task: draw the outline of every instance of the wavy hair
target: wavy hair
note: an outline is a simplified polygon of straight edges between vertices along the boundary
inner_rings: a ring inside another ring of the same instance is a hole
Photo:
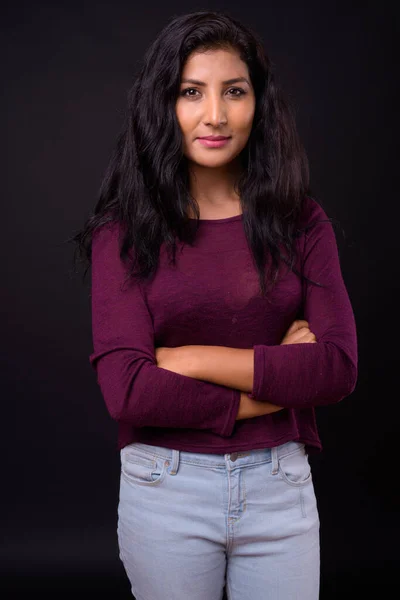
[[[295,241],[302,231],[297,226],[304,198],[310,193],[308,160],[297,131],[293,110],[275,80],[273,65],[265,53],[261,38],[249,28],[224,12],[216,11],[196,11],[172,18],[148,48],[128,95],[128,102],[122,130],[119,134],[101,185],[96,206],[85,222],[82,230],[70,239],[77,244],[75,253],[90,267],[93,231],[111,221],[119,221],[125,230],[119,252],[121,260],[127,261],[129,251],[133,249],[127,277],[150,280],[157,268],[161,243],[165,242],[169,257],[175,266],[176,242],[192,244],[198,228],[200,214],[197,202],[190,194],[188,162],[182,151],[182,135],[176,115],[175,105],[179,95],[181,74],[186,61],[192,52],[214,49],[235,49],[247,66],[255,93],[256,103],[252,129],[247,143],[240,155],[242,169],[236,184],[242,208],[244,230],[259,276],[261,295],[266,296],[266,282],[272,288],[277,279],[281,260],[293,270],[296,256]],[[266,277],[266,264],[271,258],[272,276]],[[188,209],[197,217],[192,221],[188,217]]]

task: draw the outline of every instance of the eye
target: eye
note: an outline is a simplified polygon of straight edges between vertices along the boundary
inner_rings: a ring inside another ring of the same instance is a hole
[[[238,96],[238,97],[243,95],[246,94],[246,91],[241,88],[230,88],[230,91],[233,90],[237,92],[241,92],[238,94],[233,94],[234,96]]]
[[[188,95],[187,92],[192,91],[199,91],[194,88],[187,88],[181,91],[181,96],[194,96],[192,95]]]
[[[197,92],[199,91],[195,88],[185,88],[185,89],[181,91],[180,95],[186,97],[195,97],[195,95],[193,94],[189,94],[186,92],[193,91]],[[233,91],[238,92],[240,93],[230,94],[234,97],[239,97],[247,93],[246,91],[241,88],[231,88],[227,91]]]

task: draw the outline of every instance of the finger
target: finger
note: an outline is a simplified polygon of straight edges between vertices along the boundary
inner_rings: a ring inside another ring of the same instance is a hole
[[[293,333],[297,330],[303,327],[308,327],[308,322],[305,320],[295,320],[289,328],[286,335]]]
[[[314,333],[313,332],[309,332],[305,334],[297,340],[297,343],[311,343],[316,341],[316,338]]]
[[[289,338],[289,342],[292,343],[300,339],[305,335],[309,333],[310,333],[310,331],[308,327],[301,327],[292,333],[288,336],[287,337]]]

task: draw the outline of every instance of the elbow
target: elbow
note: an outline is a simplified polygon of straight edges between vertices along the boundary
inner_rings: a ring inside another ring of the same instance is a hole
[[[115,422],[129,422],[132,426],[136,426],[134,416],[136,412],[132,403],[132,397],[129,401],[129,395],[124,389],[110,389],[105,386],[100,386],[105,405],[110,416]],[[129,417],[127,416],[129,411]]]
[[[122,422],[137,428],[145,427],[152,423],[154,417],[152,414],[153,407],[146,392],[147,387],[145,379],[137,378],[137,372],[135,377],[124,383],[120,382],[119,386],[116,386],[115,391],[109,389],[109,396],[105,398],[111,418],[118,422]]]
[[[333,385],[330,386],[328,395],[330,399],[330,403],[338,403],[353,393],[356,387],[358,376],[358,371],[357,364],[346,355],[344,357],[337,369],[337,374]]]
[[[357,365],[348,359],[348,363],[344,370],[342,384],[341,395],[342,393],[342,399],[352,394],[356,387],[357,382],[358,378],[358,372]]]
[[[320,369],[312,373],[310,381],[311,388],[313,388],[313,396],[311,402],[314,406],[335,404],[340,402],[345,398],[352,394],[356,386],[358,376],[357,357],[332,344],[327,344],[327,354],[325,354],[323,364]]]
[[[111,418],[117,422],[126,422],[127,418],[126,411],[124,408],[124,403],[120,400],[113,398],[107,397],[103,393],[106,406],[107,406],[108,412]]]
[[[111,394],[103,393],[104,400],[110,417],[117,422],[121,422],[126,423],[136,428],[143,427],[148,423],[144,418],[143,411],[139,411],[137,407],[143,405],[140,399],[125,390],[120,390],[120,394]]]
[[[356,364],[352,364],[352,366],[349,370],[349,375],[348,384],[347,395],[350,395],[355,389],[357,384],[358,378],[358,369]]]
[[[104,362],[98,365],[98,381],[106,407],[111,418],[118,422],[128,423],[134,427],[142,427],[147,425],[148,416],[147,412],[148,404],[144,399],[146,386],[144,381],[137,377],[139,373],[145,364],[144,360],[140,366],[133,369],[130,361],[122,368],[118,363],[118,368],[112,368]]]
[[[341,350],[340,355],[341,360],[339,364],[340,366],[339,371],[341,383],[340,386],[340,391],[343,399],[348,396],[355,390],[357,382],[358,376],[357,355],[356,351],[351,353],[342,351]]]

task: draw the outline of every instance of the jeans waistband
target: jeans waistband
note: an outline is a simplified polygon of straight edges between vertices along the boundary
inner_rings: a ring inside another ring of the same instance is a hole
[[[241,466],[253,465],[273,461],[273,470],[276,470],[278,465],[278,459],[292,453],[304,448],[304,443],[293,441],[289,441],[278,446],[247,451],[240,451],[224,454],[197,453],[178,450],[136,442],[124,447],[121,452],[127,451],[129,448],[147,456],[166,460],[168,465],[171,465],[170,472],[173,473],[177,471],[180,462],[207,467],[224,467],[228,464],[232,463]]]

